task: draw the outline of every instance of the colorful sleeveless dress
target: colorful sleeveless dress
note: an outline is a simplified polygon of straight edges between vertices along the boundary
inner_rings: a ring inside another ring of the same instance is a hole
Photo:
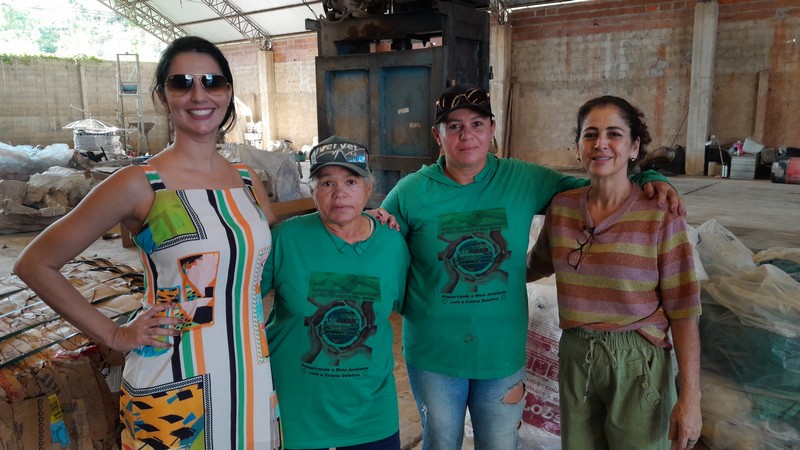
[[[272,382],[260,287],[262,269],[271,248],[271,234],[266,219],[257,203],[247,169],[244,165],[235,165],[246,184],[243,188],[217,190],[168,190],[153,167],[146,164],[143,168],[155,193],[155,199],[142,230],[133,238],[143,263],[146,289],[144,308],[160,302],[175,302],[176,306],[166,313],[183,319],[178,337],[163,337],[173,346],[165,349],[143,346],[128,353],[124,369],[121,394],[122,449],[281,449],[278,405]]]

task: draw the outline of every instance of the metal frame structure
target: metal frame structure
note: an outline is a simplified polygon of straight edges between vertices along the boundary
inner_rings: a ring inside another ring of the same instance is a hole
[[[164,42],[170,42],[176,38],[190,34],[196,34],[208,38],[215,33],[211,29],[219,26],[221,19],[231,26],[243,39],[231,40],[209,39],[216,44],[250,41],[261,50],[270,50],[274,36],[287,34],[286,32],[270,33],[270,29],[275,21],[272,17],[284,17],[285,12],[303,10],[315,19],[321,19],[321,11],[313,9],[323,7],[325,2],[321,0],[272,0],[271,6],[248,10],[244,9],[238,0],[97,0],[101,3]],[[508,20],[510,14],[516,9],[564,4],[579,0],[454,0],[454,3],[474,6],[488,11],[502,24]],[[213,12],[215,17],[201,14],[206,17],[195,20],[182,21],[174,16],[171,20],[166,13],[178,3],[189,12],[184,17],[191,17],[204,8]],[[417,5],[425,4],[428,0],[384,0],[391,13],[400,12]],[[301,18],[289,34],[305,32]],[[209,33],[202,32],[207,25]],[[192,29],[191,33],[186,29]]]
[[[179,37],[186,36],[188,33],[179,26],[165,17],[148,3],[143,1],[117,0],[97,0],[102,4],[111,9],[152,35],[164,42],[168,43]]]
[[[253,21],[239,8],[227,0],[202,0],[203,3],[213,10],[222,18],[236,29],[261,50],[272,50],[272,38],[260,26]]]
[[[97,0],[102,4],[106,6],[162,41],[168,43],[179,37],[189,35],[183,28],[166,17],[156,8],[148,2],[133,0]],[[261,50],[272,50],[272,37],[235,4],[227,0],[201,0],[205,5],[239,32],[243,37],[251,42]]]
[[[144,154],[145,143],[147,143],[147,152],[149,152],[149,142],[147,138],[147,129],[144,121],[142,91],[141,68],[138,54],[122,53],[116,55],[117,97],[117,113],[118,125],[122,132],[121,141],[127,154],[129,144],[129,134],[134,133],[137,137],[136,154]],[[126,113],[126,105],[129,99],[134,104],[129,106]],[[130,112],[132,106],[134,111]]]

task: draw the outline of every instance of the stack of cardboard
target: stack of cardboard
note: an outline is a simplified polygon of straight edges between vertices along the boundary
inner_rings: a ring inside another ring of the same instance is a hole
[[[46,305],[18,278],[12,275],[0,279],[0,450],[39,448],[108,449],[117,448],[118,424],[118,393],[124,356],[94,344]],[[142,305],[142,275],[129,267],[100,259],[80,259],[67,264],[62,272],[79,291],[106,316],[123,321]]]

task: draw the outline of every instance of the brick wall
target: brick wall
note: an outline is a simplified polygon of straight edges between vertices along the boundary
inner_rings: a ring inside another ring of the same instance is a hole
[[[315,70],[314,59],[317,54],[316,34],[304,34],[273,39],[273,55],[275,91],[272,98],[277,135],[272,138],[292,140],[295,149],[299,150],[304,145],[310,144],[317,135]],[[223,51],[230,62],[236,82],[236,96],[254,111],[254,122],[261,121],[258,64],[258,49],[250,43],[224,47]]]
[[[258,48],[250,43],[246,43],[233,46],[225,46],[221,47],[222,52],[228,60],[234,80],[234,90],[236,97],[240,100],[252,110],[254,123],[261,120],[260,113],[260,89],[258,69]],[[240,117],[243,122],[245,117]]]
[[[685,143],[691,69],[691,56],[695,1],[609,0],[588,3],[514,12],[512,16],[512,126],[511,155],[559,168],[576,167],[574,148],[575,115],[578,107],[589,98],[605,94],[619,95],[630,100],[644,111],[653,137],[651,148]],[[800,4],[791,0],[720,0],[711,130],[723,143],[750,137],[754,133],[758,72],[769,72],[769,90],[763,143],[769,146],[800,145],[800,130],[790,124],[797,123],[800,103],[800,43],[791,40],[800,35]]]
[[[313,60],[317,56],[318,50],[316,35],[315,33],[312,34],[306,34],[283,38],[273,39],[273,50],[275,53],[275,63],[292,62]]]
[[[318,135],[317,118],[315,59],[318,53],[317,41],[315,32],[281,39],[274,39],[273,45],[275,68],[275,109],[277,113],[275,118],[279,136],[293,141],[295,149],[299,150],[304,145],[310,145]]]

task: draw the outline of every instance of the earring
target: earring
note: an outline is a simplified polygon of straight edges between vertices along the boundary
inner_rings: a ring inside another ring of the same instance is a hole
[[[636,158],[635,157],[631,157],[630,160],[632,162],[636,161]]]
[[[580,162],[582,160],[580,159],[582,158],[578,157],[577,156],[576,161]]]

